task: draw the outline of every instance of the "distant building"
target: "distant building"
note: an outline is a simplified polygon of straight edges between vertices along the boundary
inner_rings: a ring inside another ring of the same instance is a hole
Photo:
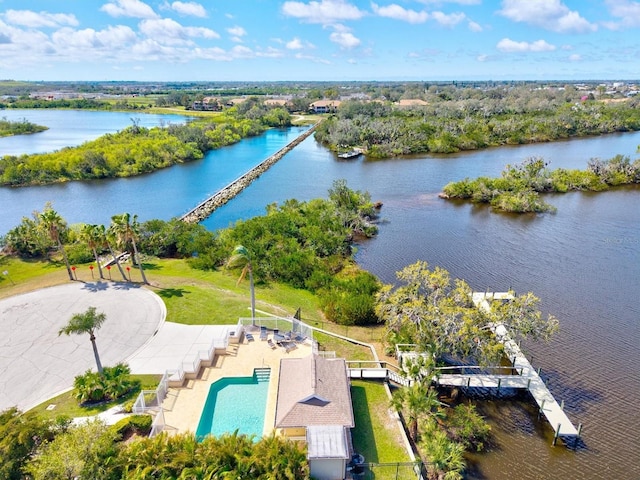
[[[281,360],[279,374],[275,426],[279,434],[293,440],[306,441],[311,477],[320,480],[333,480],[345,478],[347,464],[352,455],[351,440],[351,429],[355,426],[347,368],[345,359],[329,359],[314,354],[303,358],[286,358]]]
[[[314,113],[335,113],[342,102],[338,100],[318,100],[318,101],[311,103],[308,109]]]
[[[402,99],[397,102],[396,103],[397,106],[402,107],[423,106],[429,105],[427,104],[429,103],[421,99]]]
[[[221,111],[223,106],[221,100],[216,97],[205,97],[201,100],[192,102],[192,110],[203,111]]]

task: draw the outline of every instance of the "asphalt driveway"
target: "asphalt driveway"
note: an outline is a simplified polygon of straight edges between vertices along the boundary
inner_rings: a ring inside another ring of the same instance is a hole
[[[160,297],[148,290],[133,284],[110,282],[96,282],[90,283],[75,282],[20,295],[0,301],[0,411],[12,406],[26,410],[72,387],[74,376],[96,368],[89,335],[58,335],[58,331],[67,323],[73,314],[83,312],[91,306],[106,314],[107,319],[96,333],[96,341],[102,364],[107,367],[127,360],[150,340],[163,324],[166,316],[166,308]]]

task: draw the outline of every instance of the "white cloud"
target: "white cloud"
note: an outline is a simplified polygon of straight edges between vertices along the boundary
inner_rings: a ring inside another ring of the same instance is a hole
[[[245,29],[239,26],[235,26],[227,29],[227,32],[231,35],[235,37],[241,37],[246,35],[247,33]]]
[[[342,47],[342,48],[349,49],[357,47],[361,43],[360,40],[351,33],[346,31],[334,31],[329,37],[332,42],[336,43]]]
[[[597,25],[591,23],[585,19],[576,11],[571,10],[559,0],[502,0],[502,9],[498,13],[513,21],[527,23],[545,29],[561,33],[585,33],[592,32],[597,30]]]
[[[425,11],[418,11],[406,9],[396,4],[392,4],[387,6],[381,7],[373,2],[371,5],[375,14],[380,16],[408,22],[412,24],[424,23],[429,18],[429,14]]]
[[[303,49],[303,45],[300,39],[296,37],[290,41],[285,44],[286,48],[292,50],[296,50]]]
[[[179,13],[183,15],[193,16],[203,18],[208,17],[205,8],[201,4],[194,2],[186,2],[176,1],[170,4],[170,8]]]
[[[312,1],[307,4],[303,2],[293,1],[286,1],[282,6],[282,10],[283,14],[291,17],[298,18],[309,23],[330,24],[335,22],[349,20],[357,20],[363,17],[365,13],[349,3],[343,0],[322,0],[318,1]]]
[[[92,29],[74,30],[70,28],[64,28],[59,30],[52,35],[52,40],[55,45],[63,51],[67,49],[90,50],[98,48],[102,49],[107,48],[111,50],[120,48],[135,43],[137,39],[135,32],[130,28],[126,26],[111,26],[104,30],[98,31]]]
[[[331,62],[325,59],[318,57],[307,55],[301,53],[297,53],[295,56],[296,59],[301,60],[308,60],[312,62],[317,63],[328,65],[332,64],[331,63]]]
[[[452,27],[463,21],[467,16],[463,13],[456,13],[446,14],[440,11],[436,11],[431,13],[431,17],[437,22],[441,25],[447,27]]]
[[[418,0],[419,3],[428,4],[435,4],[454,3],[462,5],[477,5],[481,4],[481,0]]]
[[[489,58],[489,56],[485,54],[481,54],[477,56],[477,61],[482,62],[484,62],[488,60]]]
[[[25,26],[30,28],[47,27],[57,27],[66,25],[71,26],[78,26],[78,21],[74,14],[54,14],[46,12],[36,12],[28,10],[8,10],[4,13],[4,17],[7,23],[15,25]]]
[[[612,16],[620,18],[621,20],[617,22],[603,22],[604,26],[612,30],[618,30],[627,28],[640,27],[640,2],[625,0],[606,0],[606,4]]]
[[[508,38],[504,38],[498,42],[496,48],[502,52],[509,53],[540,52],[556,51],[556,46],[550,44],[543,40],[539,40],[532,42],[518,42]]]
[[[256,56],[254,52],[249,48],[245,46],[237,45],[230,50],[230,52],[234,58],[252,58]]]
[[[468,27],[470,31],[475,32],[482,32],[483,30],[482,26],[474,21],[468,20]]]
[[[139,25],[140,32],[151,39],[155,40],[159,45],[169,45],[191,43],[190,39],[196,37],[208,39],[215,39],[220,38],[219,34],[210,29],[202,27],[186,27],[171,19],[166,18],[164,19],[157,19],[143,20]]]
[[[158,18],[158,16],[149,5],[139,0],[115,0],[115,2],[105,4],[99,9],[109,15],[115,17],[128,17],[149,19]]]
[[[580,61],[582,60],[582,56],[579,54],[573,54],[568,57],[569,61],[574,62]]]

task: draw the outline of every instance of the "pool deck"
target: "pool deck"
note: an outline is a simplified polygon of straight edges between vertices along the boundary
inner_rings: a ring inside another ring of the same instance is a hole
[[[269,346],[267,341],[260,340],[258,335],[254,335],[255,340],[248,343],[246,337],[241,344],[230,344],[225,354],[216,355],[213,366],[202,368],[199,376],[193,380],[187,380],[183,387],[170,388],[162,405],[166,426],[164,430],[168,433],[181,433],[190,432],[195,433],[199,422],[201,413],[212,383],[223,377],[238,376],[252,376],[255,368],[270,367],[271,371],[265,415],[263,435],[269,435],[274,428],[280,362],[281,358],[298,358],[307,356],[312,353],[311,343],[298,344],[297,348],[287,353],[280,347],[273,349]]]

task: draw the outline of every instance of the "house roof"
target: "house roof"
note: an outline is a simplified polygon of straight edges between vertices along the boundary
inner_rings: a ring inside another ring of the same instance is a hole
[[[331,425],[315,426],[316,425],[307,427],[306,432],[307,439],[308,459],[346,459],[350,458],[348,445],[346,435],[346,429],[341,425]]]
[[[354,426],[354,419],[348,377],[344,359],[326,359],[317,355],[311,355],[303,358],[286,358],[281,360],[276,408],[276,417],[275,424],[276,428],[306,427],[313,425],[338,425],[350,428]]]
[[[342,102],[339,100],[319,100],[310,104],[311,107],[338,107]]]

